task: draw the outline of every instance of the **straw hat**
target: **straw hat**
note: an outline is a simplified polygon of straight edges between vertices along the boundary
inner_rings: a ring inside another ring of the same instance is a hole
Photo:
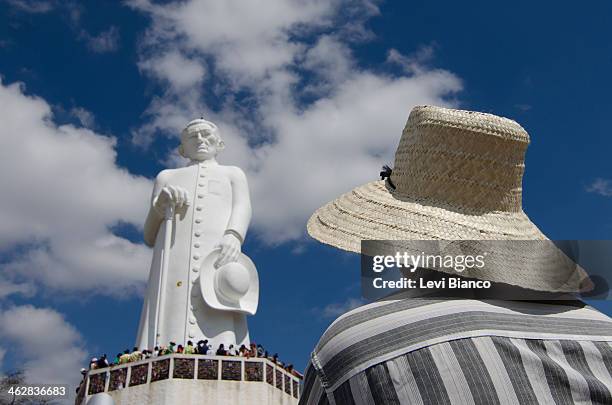
[[[374,181],[358,187],[320,208],[309,219],[307,228],[310,235],[321,242],[349,251],[360,252],[362,240],[499,240],[548,241],[546,237],[522,210],[522,178],[524,170],[524,157],[529,141],[529,134],[515,121],[489,114],[430,106],[417,106],[411,112],[396,151],[394,167],[386,180]],[[464,276],[502,282],[531,289],[547,291],[576,291],[585,274],[556,274],[554,268],[544,271],[528,269],[518,275],[520,263],[511,268],[487,269],[486,274],[471,274],[467,271]],[[558,256],[549,249],[543,259],[541,248],[533,249],[540,252],[525,252],[525,247],[518,244],[505,244],[510,251],[502,253],[504,258],[519,254],[522,263],[546,262],[554,267],[559,259],[552,259],[547,255]]]
[[[247,256],[241,253],[236,262],[228,263],[216,269],[215,263],[219,256],[220,249],[215,249],[206,257],[201,266],[200,286],[204,301],[211,307],[220,310],[236,311],[252,315],[256,313],[258,305],[259,289],[259,285],[258,274],[254,264]]]

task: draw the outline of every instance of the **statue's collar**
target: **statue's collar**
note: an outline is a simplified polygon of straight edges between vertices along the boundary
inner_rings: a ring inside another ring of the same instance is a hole
[[[190,160],[187,166],[191,166],[198,165],[201,167],[208,167],[217,166],[218,162],[214,159],[210,159],[202,161]]]

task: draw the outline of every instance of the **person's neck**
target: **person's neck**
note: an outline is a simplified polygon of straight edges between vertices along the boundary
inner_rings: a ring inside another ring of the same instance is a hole
[[[188,165],[204,164],[209,165],[214,165],[218,164],[215,158],[213,156],[212,158],[197,160],[199,159],[190,159]]]

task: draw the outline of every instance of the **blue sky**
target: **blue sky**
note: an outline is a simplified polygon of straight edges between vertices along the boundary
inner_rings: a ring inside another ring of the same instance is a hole
[[[162,168],[182,164],[176,152],[179,130],[192,118],[204,115],[219,125],[228,146],[219,161],[241,166],[249,177],[254,208],[253,222],[244,250],[258,266],[261,284],[260,308],[249,322],[253,339],[302,369],[317,338],[336,315],[359,303],[358,257],[316,243],[305,236],[305,221],[317,207],[357,185],[375,179],[381,165],[390,162],[411,107],[428,103],[490,112],[518,120],[531,134],[524,181],[524,208],[533,221],[552,239],[612,239],[611,81],[612,61],[612,4],[593,0],[588,7],[520,1],[495,5],[490,2],[384,2],[364,0],[309,0],[152,2],[140,0],[122,2],[34,0],[3,0],[0,4],[0,139],[3,200],[0,204],[0,360],[3,370],[31,367],[33,377],[78,380],[78,368],[87,357],[105,352],[111,355],[133,344],[151,252],[142,245],[141,231],[153,178]],[[34,347],[48,340],[57,341],[64,366],[74,369],[74,376],[53,376],[53,370],[34,370],[32,366],[39,352],[24,353],[23,347]],[[610,313],[612,306],[596,303]]]

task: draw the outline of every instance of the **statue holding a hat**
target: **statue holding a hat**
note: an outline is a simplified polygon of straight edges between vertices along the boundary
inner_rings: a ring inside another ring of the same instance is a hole
[[[184,167],[162,170],[156,178],[144,230],[144,242],[153,248],[153,258],[136,343],[140,347],[152,347],[172,341],[207,340],[214,346],[219,344],[250,345],[246,315],[256,313],[259,290],[257,271],[251,260],[240,251],[251,219],[251,206],[246,176],[240,168],[217,164],[216,156],[225,146],[215,123],[202,119],[190,121],[181,134],[180,154],[190,161]]]

